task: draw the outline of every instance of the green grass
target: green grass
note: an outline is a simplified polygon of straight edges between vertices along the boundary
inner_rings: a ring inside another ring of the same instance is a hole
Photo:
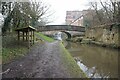
[[[23,56],[28,52],[28,48],[26,47],[24,47],[20,46],[22,47],[10,48],[2,48],[2,62],[3,64],[8,63],[11,61],[11,60],[16,59]]]
[[[20,43],[17,39],[17,37],[15,33],[10,33],[12,34],[6,34],[6,35],[2,37],[2,64],[5,64],[10,62],[15,59],[16,59],[25,55],[29,50],[25,43],[21,41]]]
[[[76,62],[70,54],[65,48],[63,44],[61,43],[60,45],[63,52],[61,53],[62,57],[63,62],[62,60],[63,64],[63,66],[64,64],[67,68],[69,72],[67,72],[73,75],[70,75],[76,78],[87,78],[86,74],[80,69]]]
[[[3,36],[2,41],[3,41],[2,44],[3,42],[2,49],[2,64],[5,64],[10,62],[15,59],[19,59],[18,58],[23,56],[27,53],[28,53],[29,50],[25,43],[21,41],[22,42],[18,42],[17,39],[17,37],[15,33],[10,33],[12,34],[8,34],[5,36]],[[51,38],[46,36],[41,33],[36,33],[38,32],[34,33],[39,36],[35,36],[38,37],[48,42],[52,42],[55,40]]]
[[[40,33],[37,32],[34,34],[39,35],[35,37],[38,37],[39,36],[40,38],[48,42],[53,42],[55,40],[51,38],[46,36],[43,34],[39,32]]]

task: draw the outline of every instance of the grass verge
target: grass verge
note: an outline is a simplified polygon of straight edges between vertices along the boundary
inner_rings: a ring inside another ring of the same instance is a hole
[[[15,33],[10,33],[12,34],[6,34],[6,35],[2,37],[2,64],[5,64],[10,62],[15,59],[16,59],[25,55],[29,50],[25,43],[23,42],[18,42],[17,37]]]
[[[36,37],[46,41],[49,42],[53,42],[55,40],[51,38],[46,36],[43,34],[39,32],[40,33],[36,32],[35,34],[39,36],[36,36]]]
[[[64,64],[66,68],[67,66],[68,72],[69,74],[70,72],[71,76],[73,76],[75,78],[87,78],[86,74],[81,70],[73,58],[68,51],[67,51],[62,43],[60,43],[60,45],[62,49],[63,52],[61,53],[62,57],[63,62],[62,60],[63,64],[63,66]]]
[[[5,64],[10,62],[15,59],[16,59],[25,55],[29,50],[25,43],[23,42],[19,42],[17,41],[17,37],[15,33],[10,33],[12,34],[8,34],[4,36],[3,35],[2,42],[3,40],[2,44],[3,42],[2,47],[2,64]],[[46,36],[39,32],[40,33],[35,32],[35,35],[38,35],[36,37],[46,41],[48,42],[52,42],[55,40],[51,38]]]
[[[23,56],[28,52],[28,48],[26,47],[18,47],[14,48],[3,48],[2,51],[2,63],[5,64],[10,62],[11,60],[16,59]]]

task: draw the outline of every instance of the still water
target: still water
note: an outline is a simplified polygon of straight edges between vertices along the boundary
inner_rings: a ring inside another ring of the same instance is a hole
[[[77,43],[67,42],[67,43],[66,47],[71,54],[77,62],[77,63],[81,69],[85,72],[88,77],[93,78],[118,78],[118,50],[111,49],[99,47],[94,45],[81,44]]]

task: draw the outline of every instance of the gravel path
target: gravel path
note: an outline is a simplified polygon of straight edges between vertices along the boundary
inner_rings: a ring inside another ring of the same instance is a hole
[[[39,43],[34,46],[29,52],[26,56],[23,57],[8,64],[4,65],[3,66],[3,72],[2,77],[5,78],[69,78],[71,77],[69,73],[68,73],[66,68],[64,67],[62,62],[60,52],[61,54],[60,45],[59,47],[59,43],[57,40],[56,42],[50,43]]]

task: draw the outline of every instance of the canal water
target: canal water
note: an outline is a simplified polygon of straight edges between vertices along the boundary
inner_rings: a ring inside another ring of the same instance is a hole
[[[70,42],[64,42],[68,45],[66,45],[66,49],[69,51],[76,61],[79,66],[85,73],[88,77],[93,78],[118,78],[118,50],[105,48],[96,46],[94,45],[83,44]]]

